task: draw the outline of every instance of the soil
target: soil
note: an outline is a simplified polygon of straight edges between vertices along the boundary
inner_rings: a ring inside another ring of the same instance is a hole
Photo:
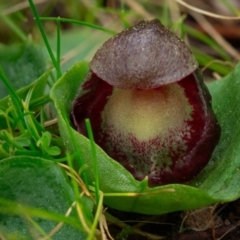
[[[108,209],[108,212],[129,226],[130,227],[121,228],[115,225],[111,224],[108,225],[112,237],[117,240],[142,240],[155,239],[178,240],[236,240],[240,239],[240,198],[234,202],[212,206],[196,210],[181,212],[176,212],[158,216],[149,216],[138,214],[128,213],[117,211],[112,209]],[[136,231],[141,230],[140,234]]]

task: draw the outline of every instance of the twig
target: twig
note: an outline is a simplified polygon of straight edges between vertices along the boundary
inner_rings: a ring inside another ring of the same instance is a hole
[[[230,66],[234,68],[235,66],[235,64],[231,62],[227,61],[217,60],[219,59],[215,59],[210,61],[200,70],[203,72],[211,65],[215,63],[219,63],[226,66]]]
[[[46,237],[39,239],[40,240],[48,240],[52,237],[60,230],[64,223],[62,222],[61,222],[57,224]],[[65,216],[67,216],[68,217],[72,211],[73,207],[75,207],[76,203],[77,202],[73,202],[73,203],[70,207],[65,214]]]
[[[5,15],[7,15],[18,11],[29,7],[29,5],[28,1],[25,1],[14,5],[13,6],[8,8],[4,10],[3,10],[2,14]],[[47,0],[35,0],[34,3],[36,5],[49,1]]]
[[[227,52],[233,57],[237,60],[240,60],[240,54],[218,33],[215,29],[207,20],[204,16],[196,12],[192,12],[189,14],[191,14],[202,28],[217,42],[220,46],[224,48],[226,52]]]
[[[217,239],[219,240],[223,239],[228,233],[232,231],[236,228],[240,226],[239,222],[238,224],[237,224],[231,228],[227,231],[219,238]]]
[[[177,22],[181,17],[180,10],[177,3],[174,1],[167,1],[169,8],[171,16],[172,23],[173,22]]]
[[[44,127],[48,127],[58,123],[58,119],[56,118],[49,120],[44,123]]]
[[[106,211],[105,216],[108,222],[114,224],[119,227],[124,229],[125,228],[129,228],[130,226],[116,218],[107,212]],[[167,238],[165,236],[161,236],[148,233],[133,227],[131,229],[133,233],[135,233],[148,238],[156,240],[165,239]]]
[[[175,1],[189,9],[195,12],[200,13],[204,15],[211,16],[209,17],[215,18],[227,20],[240,20],[240,16],[226,16],[213,13],[200,9],[189,4],[181,0],[175,0]]]
[[[109,231],[106,219],[103,213],[101,213],[100,220],[99,219],[99,224],[100,230],[102,234],[102,237],[104,240],[109,238],[110,240],[114,240],[111,235]]]

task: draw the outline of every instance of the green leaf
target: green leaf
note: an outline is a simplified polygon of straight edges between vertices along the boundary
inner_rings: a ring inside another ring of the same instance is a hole
[[[47,149],[47,153],[53,156],[56,156],[60,154],[61,152],[60,148],[56,146],[52,146],[54,147],[51,147]]]
[[[38,46],[36,46],[30,43],[25,43],[21,44],[8,46],[0,45],[0,65],[5,73],[11,84],[16,90],[28,85],[41,76],[45,72],[46,68],[47,58],[45,53],[44,55],[44,50]],[[4,85],[0,80],[0,99],[8,95],[8,92]]]
[[[25,236],[26,239],[35,239],[42,235],[41,231],[47,234],[61,221],[71,225],[64,224],[54,235],[51,239],[63,240],[68,239],[86,239],[86,235],[84,229],[79,220],[74,209],[69,217],[65,217],[64,215],[75,200],[73,191],[63,170],[56,164],[50,161],[39,158],[26,156],[13,157],[0,161],[0,168],[0,227],[1,231],[8,236],[15,235]],[[83,212],[86,223],[90,223],[92,220],[91,208],[85,203]],[[33,221],[27,221],[30,217]],[[85,200],[79,203],[84,203]],[[20,237],[16,239],[22,239]],[[38,229],[36,227],[37,223]]]
[[[14,141],[19,145],[23,147],[27,147],[30,146],[31,143],[30,138],[31,140],[31,136],[27,131],[26,133],[14,138]]]
[[[202,173],[190,184],[173,184],[151,188],[147,187],[147,179],[141,182],[134,179],[131,174],[115,161],[108,156],[100,147],[96,146],[97,158],[99,166],[99,173],[100,189],[105,193],[116,193],[118,196],[110,195],[105,196],[104,202],[109,206],[120,210],[136,212],[148,214],[158,214],[175,211],[198,208],[219,202],[233,201],[240,196],[240,188],[238,187],[240,180],[240,127],[237,120],[240,119],[240,111],[238,105],[240,101],[240,65],[238,65],[235,71],[230,75],[224,79],[211,85],[214,106],[222,129],[222,136],[220,141],[214,152],[213,156],[209,163]],[[88,139],[71,128],[72,134],[69,133],[66,122],[63,116],[64,111],[69,117],[72,102],[76,96],[80,85],[87,73],[89,66],[85,63],[79,63],[72,67],[52,88],[51,95],[58,113],[59,126],[62,137],[68,150],[72,152],[76,151],[73,146],[71,136],[73,135],[81,151],[84,162],[88,167],[86,170],[89,182],[93,185],[94,179],[94,161],[92,156],[90,143]],[[119,196],[118,193],[140,193],[133,196]]]
[[[240,62],[231,74],[222,79],[209,84],[208,86],[213,98],[213,107],[218,119],[220,125],[222,129],[220,141],[215,151],[210,162],[193,183],[197,186],[200,185],[203,190],[212,195],[217,197],[223,201],[231,201],[240,197],[240,190],[239,186],[240,178],[240,127],[239,123],[240,115],[240,110],[239,106],[240,100]]]
[[[50,133],[46,131],[47,132],[43,132],[41,137],[37,142],[37,146],[39,147],[41,146],[46,149],[49,148],[51,140],[51,135]]]

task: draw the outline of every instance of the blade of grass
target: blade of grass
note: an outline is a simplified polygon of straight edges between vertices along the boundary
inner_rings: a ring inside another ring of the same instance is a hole
[[[57,75],[61,75],[62,74],[60,69],[57,63],[57,61],[53,53],[49,43],[41,22],[36,8],[32,0],[28,0],[30,6],[36,20],[36,22],[37,24],[43,39],[49,54],[53,64],[57,72]]]
[[[50,238],[51,237],[55,235],[64,225],[64,223],[63,222],[59,222],[48,234],[48,235],[41,239],[38,240],[49,240]],[[69,216],[70,215],[72,211],[74,206],[75,206],[75,203],[73,203],[69,209],[67,211],[65,215],[65,216]]]
[[[89,221],[85,221],[87,220],[84,216],[83,212],[84,210],[83,211],[84,207],[78,202],[76,202],[76,208],[78,215],[80,221],[85,231],[89,234],[91,230],[90,229],[90,223]]]
[[[231,59],[228,53],[225,52],[227,51],[224,51],[222,47],[221,47],[212,39],[205,34],[204,34],[189,26],[185,25],[184,24],[184,28],[186,32],[186,33],[193,37],[198,39],[204,43],[206,44],[217,52],[224,60],[228,61],[232,60]]]
[[[100,26],[89,23],[88,22],[80,21],[72,19],[56,17],[40,17],[39,20],[44,21],[56,21],[72,23],[72,24],[76,24],[89,27],[92,28],[103,31],[112,35],[116,34],[116,32]]]
[[[168,5],[167,0],[165,0],[163,6],[163,8],[161,16],[161,20],[163,24],[164,25],[169,27],[170,25],[170,21],[171,21],[170,19]]]
[[[17,108],[17,109],[21,109],[22,107],[21,100],[14,89],[11,85],[9,81],[3,71],[0,65],[0,79],[2,80],[6,87],[11,97],[13,102],[16,104]]]
[[[34,123],[33,116],[32,117],[32,112],[29,111],[29,106],[31,98],[34,88],[31,88],[28,93],[26,97],[25,101],[22,102],[23,107],[24,109],[25,117],[24,117],[27,128],[30,132],[33,138],[36,142],[40,139],[40,136],[38,132]]]
[[[125,5],[125,0],[121,0],[120,2],[121,6],[120,5],[121,10],[120,15],[122,24],[124,29],[130,26],[129,25],[129,24],[126,18]]]
[[[70,124],[65,112],[62,112],[63,117],[67,127],[69,134],[70,134],[73,146],[74,149],[78,158],[79,164],[82,168],[84,166],[84,162],[83,161],[81,152],[78,146],[75,138],[71,129]],[[84,170],[82,173],[82,178],[84,182],[88,189],[89,185],[89,184],[86,173]]]
[[[4,114],[8,128],[9,133],[12,135],[13,135],[12,129],[10,123],[11,122],[13,121],[11,117],[10,118],[9,114],[12,110],[13,106],[10,106],[5,112]]]
[[[60,57],[61,59],[61,35],[60,37],[61,30],[60,25],[60,21],[57,21],[57,60],[56,58],[58,67],[59,70],[61,68],[60,64],[61,60]],[[61,72],[57,71],[57,78],[59,79],[61,76]]]
[[[50,95],[44,95],[40,97],[35,99],[30,102],[30,109],[35,109],[39,107],[43,106],[50,102],[51,102],[51,100],[49,96]]]
[[[80,194],[77,182],[75,181],[73,177],[72,176],[71,181],[73,188],[75,196],[75,199],[77,203],[78,198],[79,200]],[[67,154],[66,159],[67,157],[67,162],[70,169],[73,169],[72,158],[73,157],[69,154]]]
[[[95,215],[95,216],[91,229],[90,234],[88,236],[87,240],[91,240],[94,239],[94,235],[99,221],[102,210],[103,204],[103,194],[104,193],[100,192],[99,197],[99,199],[96,212]]]
[[[26,129],[24,118],[24,114],[21,108],[20,110],[16,109],[18,108],[16,104],[16,102],[12,101],[13,102],[13,106],[14,106],[12,109],[11,113],[13,117],[14,120],[13,125],[13,129],[17,128],[20,132],[21,133],[25,133],[25,129]]]
[[[88,119],[86,119],[85,122],[91,146],[92,151],[92,155],[94,163],[94,168],[95,184],[95,191],[96,201],[98,205],[99,199],[99,172],[98,163],[97,159],[96,152],[95,144],[92,130],[90,120]]]
[[[197,60],[201,66],[205,66],[208,65],[208,68],[218,73],[223,76],[224,76],[230,73],[234,68],[235,67],[230,67],[232,66],[222,64],[216,61],[215,63],[214,61],[215,59],[211,56],[202,52],[202,51],[196,48],[193,47],[191,48]],[[212,63],[210,66],[209,63],[212,62]]]
[[[234,14],[237,16],[239,16],[240,14],[239,10],[232,4],[227,0],[220,0],[222,4]]]
[[[46,237],[47,235],[47,233],[41,228],[39,224],[37,224],[37,222],[32,219],[31,216],[27,215],[24,216],[31,225],[38,231],[41,235],[42,236]],[[48,240],[53,240],[50,238],[48,238]]]
[[[0,132],[2,133],[2,139],[3,139],[10,144],[15,147],[15,148],[24,150],[25,148],[21,146],[14,141],[14,139],[13,139],[9,137],[8,138],[7,132],[4,131]]]
[[[29,214],[30,216],[39,217],[39,218],[53,221],[58,222],[63,222],[74,227],[79,230],[83,230],[80,224],[79,223],[78,219],[70,216],[66,216],[62,214],[50,212],[49,211],[31,207],[25,206],[15,202],[8,199],[6,199],[0,198],[0,212],[3,213],[17,215],[24,215]]]
[[[80,200],[80,194],[77,182],[76,181],[73,176],[72,178],[71,176],[71,183],[72,183],[75,196],[76,208],[78,215],[78,217],[84,228],[86,232],[90,233],[89,225],[90,227],[90,223],[84,215],[84,207],[79,200]],[[67,156],[67,162],[70,169],[73,169],[72,160],[71,156],[68,153]]]
[[[6,87],[9,93],[12,100],[13,105],[16,107],[12,109],[13,118],[14,116],[16,123],[16,125],[18,125],[20,132],[24,133],[25,131],[25,123],[23,117],[22,106],[23,108],[22,103],[20,98],[10,83],[3,71],[0,65],[0,80],[2,80]]]
[[[185,40],[186,36],[185,26],[184,22],[187,16],[184,14],[182,15],[181,16],[177,21],[172,24],[171,29],[174,33],[182,39]]]
[[[181,39],[185,39],[186,35],[186,30],[185,32],[184,25],[185,27],[184,21],[186,17],[186,15],[183,15],[180,19],[180,24],[179,22],[180,30],[180,37]]]

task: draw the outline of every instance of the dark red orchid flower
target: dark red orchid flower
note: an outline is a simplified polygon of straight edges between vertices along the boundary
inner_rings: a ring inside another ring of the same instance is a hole
[[[198,174],[208,162],[219,139],[220,133],[220,128],[211,107],[211,98],[208,91],[203,82],[196,60],[186,44],[162,25],[158,19],[151,21],[142,21],[135,26],[123,31],[109,40],[98,50],[90,64],[90,72],[80,89],[80,93],[73,104],[71,117],[76,128],[80,133],[87,136],[85,124],[85,119],[90,118],[96,143],[112,158],[122,164],[138,181],[148,177],[149,186],[161,185],[171,183],[179,183],[188,181]]]

